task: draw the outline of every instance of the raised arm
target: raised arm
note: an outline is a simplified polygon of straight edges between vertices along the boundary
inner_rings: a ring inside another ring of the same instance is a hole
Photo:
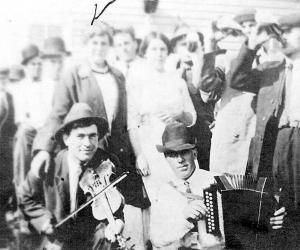
[[[256,54],[256,50],[249,49],[248,45],[244,44],[241,48],[238,57],[234,60],[232,62],[231,68],[227,76],[227,79],[229,83],[230,87],[242,91],[257,93],[259,89],[259,84],[261,76],[261,72],[256,68],[252,69],[253,62],[255,58]]]

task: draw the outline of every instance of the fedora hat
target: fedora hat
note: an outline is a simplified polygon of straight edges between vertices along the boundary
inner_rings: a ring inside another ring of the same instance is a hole
[[[64,40],[60,37],[50,37],[45,40],[42,53],[42,58],[57,56],[70,56],[71,54],[71,52],[66,50],[65,44]]]
[[[184,150],[191,149],[195,148],[195,140],[194,138],[189,131],[186,126],[181,123],[175,122],[177,123],[172,123],[167,125],[163,133],[162,138],[162,145],[156,145],[157,150],[162,153],[171,152],[176,152]]]
[[[69,129],[71,125],[77,122],[86,121],[90,121],[94,122],[98,129],[99,137],[100,138],[101,138],[105,135],[108,130],[108,125],[107,120],[103,118],[98,116],[95,116],[92,110],[88,104],[84,103],[75,103],[72,107],[69,112],[65,118],[63,123],[58,129],[55,134],[55,138],[57,142],[62,142],[62,135]]]
[[[32,59],[39,56],[40,54],[39,48],[35,45],[33,44],[31,44],[29,45],[23,49],[21,53],[22,53],[22,59],[21,64],[24,65],[25,65]]]

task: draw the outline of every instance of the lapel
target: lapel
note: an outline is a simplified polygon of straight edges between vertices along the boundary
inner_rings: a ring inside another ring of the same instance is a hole
[[[69,167],[67,159],[68,152],[66,149],[57,156],[58,160],[57,158],[56,164],[57,166],[57,170],[55,174],[55,181],[57,188],[58,195],[60,199],[60,203],[62,208],[63,209],[65,214],[68,214],[70,210],[70,204],[69,183]]]
[[[105,107],[104,102],[103,96],[100,88],[90,66],[88,62],[84,62],[79,66],[78,70],[78,74],[80,78],[80,82],[82,83],[81,90],[84,94],[85,97],[83,101],[88,103],[97,115],[102,117],[106,119],[107,121],[107,115]]]
[[[92,107],[96,114],[107,119],[107,115],[105,107],[104,102],[103,96],[100,88],[90,66],[88,62],[83,62],[78,69],[78,74],[80,78],[80,82],[82,83],[81,90],[85,95],[86,97],[84,101],[88,103]],[[119,124],[121,128],[123,126],[123,122],[120,122],[126,114],[126,108],[127,106],[126,99],[125,80],[123,75],[117,70],[109,65],[108,66],[109,73],[114,77],[118,88],[119,95],[117,107],[116,115],[112,122],[112,128]],[[90,97],[92,92],[92,98]]]
[[[125,79],[121,72],[110,66],[108,66],[109,68],[109,72],[111,73],[115,80],[118,88],[118,95],[119,95],[118,99],[117,110],[115,118],[112,123],[112,128],[115,127],[123,127],[124,122],[123,120],[124,116],[126,116],[127,101],[126,96],[125,83]]]

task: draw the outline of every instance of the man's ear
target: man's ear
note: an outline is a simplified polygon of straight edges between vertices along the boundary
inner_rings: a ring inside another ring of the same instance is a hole
[[[193,150],[193,155],[196,160],[197,158],[197,149],[195,147]]]
[[[62,138],[65,145],[68,146],[69,142],[68,138],[69,140],[69,136],[65,134],[64,133]]]

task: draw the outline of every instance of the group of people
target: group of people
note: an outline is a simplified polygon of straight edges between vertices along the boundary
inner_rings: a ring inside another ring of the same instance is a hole
[[[212,24],[211,32],[203,34],[183,23],[177,26],[171,39],[157,31],[151,31],[143,40],[137,39],[133,27],[117,29],[99,21],[87,27],[84,36],[84,59],[74,61],[61,38],[53,37],[46,39],[42,50],[32,44],[22,50],[24,76],[19,80],[9,78],[11,71],[4,67],[0,69],[1,91],[0,141],[1,145],[1,221],[8,221],[9,194],[14,190],[21,231],[28,236],[21,240],[21,249],[117,249],[129,249],[134,244],[134,249],[221,249],[225,247],[225,240],[207,233],[204,219],[207,209],[203,200],[203,190],[214,183],[214,176],[226,174],[251,174],[255,179],[266,176],[269,180],[267,190],[275,196],[279,204],[272,213],[269,223],[273,237],[268,248],[281,249],[284,245],[288,249],[296,249],[299,244],[299,192],[300,188],[298,158],[300,108],[297,96],[297,62],[300,55],[300,13],[283,16],[275,22],[258,22],[255,10],[244,10],[229,20],[222,19]],[[106,216],[96,216],[95,212],[100,206],[92,189],[105,182],[108,160],[114,175],[119,176],[126,172],[126,177],[116,185],[121,197],[119,206],[113,208],[106,194],[100,199],[105,205]],[[220,43],[229,37],[240,42],[241,48],[237,54],[227,52]],[[92,199],[92,206],[77,210]],[[84,188],[89,179],[88,193]],[[256,248],[267,246],[261,242]]]

